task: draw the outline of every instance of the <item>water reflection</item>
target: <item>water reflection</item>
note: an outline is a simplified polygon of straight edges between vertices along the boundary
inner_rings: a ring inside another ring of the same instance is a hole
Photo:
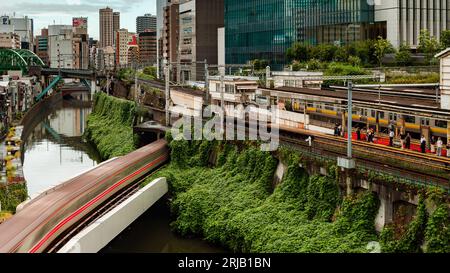
[[[89,103],[81,103],[82,100],[88,102],[86,96],[81,96],[79,101],[74,100],[70,101],[65,100],[60,103],[52,113],[42,118],[39,123],[26,138],[24,145],[25,152],[23,165],[24,175],[27,182],[28,192],[31,197],[40,192],[47,189],[52,186],[65,182],[68,178],[72,177],[97,165],[99,158],[94,148],[81,140],[85,129],[87,117],[91,111]]]

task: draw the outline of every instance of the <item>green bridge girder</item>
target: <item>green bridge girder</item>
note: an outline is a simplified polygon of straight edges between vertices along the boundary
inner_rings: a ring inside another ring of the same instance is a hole
[[[30,66],[45,66],[44,62],[34,53],[32,51],[24,49],[0,49],[0,72],[3,72],[11,70],[19,70],[26,74]]]

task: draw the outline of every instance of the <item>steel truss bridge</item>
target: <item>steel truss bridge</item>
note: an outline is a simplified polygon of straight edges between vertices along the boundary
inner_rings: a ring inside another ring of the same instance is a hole
[[[30,66],[41,66],[41,67],[45,66],[44,62],[34,53],[32,51],[24,49],[0,49],[0,72],[3,72],[11,70],[21,70],[24,74],[28,72]]]

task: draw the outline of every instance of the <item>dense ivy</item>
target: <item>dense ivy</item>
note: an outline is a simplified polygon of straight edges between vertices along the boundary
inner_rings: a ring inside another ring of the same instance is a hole
[[[450,253],[450,210],[447,204],[440,204],[437,208],[431,215],[429,218],[425,232],[426,246],[426,251],[432,253]]]
[[[133,125],[136,113],[136,104],[132,102],[109,96],[103,93],[95,94],[93,112],[89,116],[87,122],[87,126],[84,137],[95,144],[102,158],[106,160],[113,157],[125,155],[135,150],[136,137],[133,133],[132,125]]]
[[[13,184],[6,186],[1,186],[0,189],[0,197],[1,209],[4,211],[8,211],[14,213],[15,213],[16,208],[18,205],[26,200],[28,196],[27,187],[25,183],[20,183],[22,184]]]
[[[175,221],[171,224],[174,230],[184,236],[194,235],[201,236],[214,243],[222,245],[235,252],[367,252],[367,243],[376,240],[373,224],[378,205],[377,200],[371,193],[364,194],[341,200],[334,173],[329,176],[317,176],[309,177],[307,173],[300,165],[301,156],[295,153],[285,154],[288,167],[287,172],[281,184],[272,189],[272,182],[278,161],[271,154],[250,146],[244,147],[240,150],[235,146],[220,142],[206,144],[202,142],[172,141],[170,145],[172,149],[172,163],[156,175],[168,178],[173,201],[171,206]],[[211,161],[199,156],[206,151],[210,154],[217,153],[216,167],[206,167]],[[336,222],[330,222],[337,209]],[[154,180],[155,175],[147,180]]]

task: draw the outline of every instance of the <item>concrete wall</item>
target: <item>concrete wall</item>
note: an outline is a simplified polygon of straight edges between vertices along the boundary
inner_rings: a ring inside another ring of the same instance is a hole
[[[168,186],[166,178],[159,178],[154,181],[129,198],[128,200],[118,206],[86,228],[68,242],[58,253],[95,253],[99,251],[104,247],[124,230],[155,203],[168,192]]]

